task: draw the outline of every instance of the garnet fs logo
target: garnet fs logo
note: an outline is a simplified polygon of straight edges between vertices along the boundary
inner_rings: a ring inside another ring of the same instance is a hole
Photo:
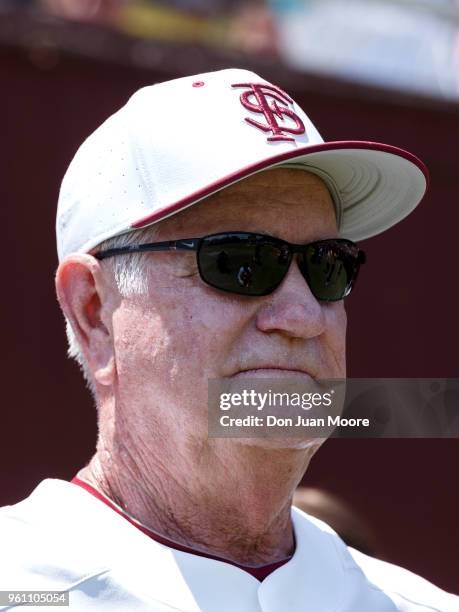
[[[244,118],[246,122],[266,132],[270,132],[273,134],[267,137],[267,141],[295,141],[295,139],[287,134],[302,134],[306,132],[304,124],[295,112],[288,107],[294,101],[282,90],[276,86],[263,83],[241,83],[232,85],[233,88],[246,87],[250,89],[240,94],[240,98],[241,104],[247,109],[264,115],[266,123],[259,122],[249,117]],[[295,126],[283,124],[279,124],[278,121],[284,121],[287,116],[294,122]]]

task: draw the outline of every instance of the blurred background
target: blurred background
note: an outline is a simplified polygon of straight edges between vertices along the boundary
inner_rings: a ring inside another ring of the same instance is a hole
[[[67,360],[63,320],[55,300],[53,278],[56,265],[54,219],[60,181],[80,142],[141,86],[181,76],[231,67],[249,68],[288,91],[309,114],[326,140],[362,139],[386,142],[408,149],[425,161],[431,172],[431,188],[423,203],[409,218],[382,235],[362,244],[369,258],[348,305],[349,377],[459,377],[459,289],[457,267],[459,204],[457,191],[459,120],[459,1],[453,0],[157,0],[0,0],[0,70],[1,164],[3,278],[0,305],[2,352],[2,405],[0,457],[0,505],[14,503],[25,496],[45,477],[70,479],[92,454],[96,436],[96,414],[76,366]],[[371,533],[367,540],[379,556],[413,570],[450,591],[459,592],[459,533],[458,440],[358,440],[330,440],[316,457],[302,482],[314,491],[304,502],[338,521],[345,515],[352,532]],[[365,527],[354,527],[352,512]]]
[[[155,40],[196,43],[221,49],[234,49],[259,57],[278,58],[290,66],[317,74],[348,78],[359,82],[380,85],[396,90],[413,91],[455,100],[459,94],[458,68],[459,64],[459,0],[77,0],[0,0],[2,11],[23,10],[27,15],[42,19],[51,19],[94,24],[146,40]]]

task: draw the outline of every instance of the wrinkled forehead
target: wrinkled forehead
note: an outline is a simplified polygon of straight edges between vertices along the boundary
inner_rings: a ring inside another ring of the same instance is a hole
[[[213,231],[243,229],[250,231],[272,231],[277,223],[314,229],[337,233],[337,216],[334,202],[324,181],[316,175],[301,169],[285,168],[278,168],[255,174],[216,193],[202,201],[160,222],[157,229],[162,238],[172,233],[190,237],[197,232],[212,233]]]

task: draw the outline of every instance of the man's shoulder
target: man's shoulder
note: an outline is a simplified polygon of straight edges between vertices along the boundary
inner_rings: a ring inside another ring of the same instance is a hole
[[[24,500],[14,505],[0,508],[0,591],[51,590],[70,592],[71,606],[78,610],[112,610],[129,612],[180,609],[169,604],[187,601],[187,592],[174,573],[175,567],[167,556],[167,549],[149,538],[118,514],[80,487],[66,481],[46,479]],[[163,581],[153,581],[152,577],[160,567],[162,572]],[[174,591],[167,587],[172,582],[175,586]],[[195,610],[188,602],[186,609]]]
[[[0,539],[2,543],[0,555],[0,590],[7,587],[8,590],[63,589],[87,575],[94,574],[104,569],[103,563],[82,553],[86,545],[85,539],[82,535],[81,526],[76,524],[81,504],[78,496],[73,493],[74,486],[67,482],[53,479],[46,479],[40,483],[28,497],[16,504],[0,508]],[[72,506],[73,512],[68,511]]]
[[[345,572],[358,572],[369,588],[386,594],[396,604],[394,609],[406,612],[459,612],[459,597],[443,591],[428,581],[408,570],[393,564],[364,554],[347,546],[329,525],[295,508],[293,509],[294,524],[306,526],[307,531],[314,533],[317,541],[322,541],[322,546],[334,549]]]
[[[459,612],[459,597],[444,591],[420,576],[406,569],[396,565],[364,554],[352,548],[347,549],[355,562],[365,575],[368,581],[372,584],[388,593],[392,594],[394,600],[401,610],[419,610],[447,612]]]

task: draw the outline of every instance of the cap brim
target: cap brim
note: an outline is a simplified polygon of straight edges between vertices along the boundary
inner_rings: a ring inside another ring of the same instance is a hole
[[[422,161],[407,151],[385,144],[362,141],[335,141],[311,146],[299,147],[294,151],[265,159],[225,176],[180,200],[160,209],[132,224],[131,228],[141,228],[166,218],[233,184],[255,173],[277,167],[299,165],[323,178],[341,209],[340,235],[351,240],[362,240],[381,233],[406,217],[421,201],[428,187],[428,171]]]

